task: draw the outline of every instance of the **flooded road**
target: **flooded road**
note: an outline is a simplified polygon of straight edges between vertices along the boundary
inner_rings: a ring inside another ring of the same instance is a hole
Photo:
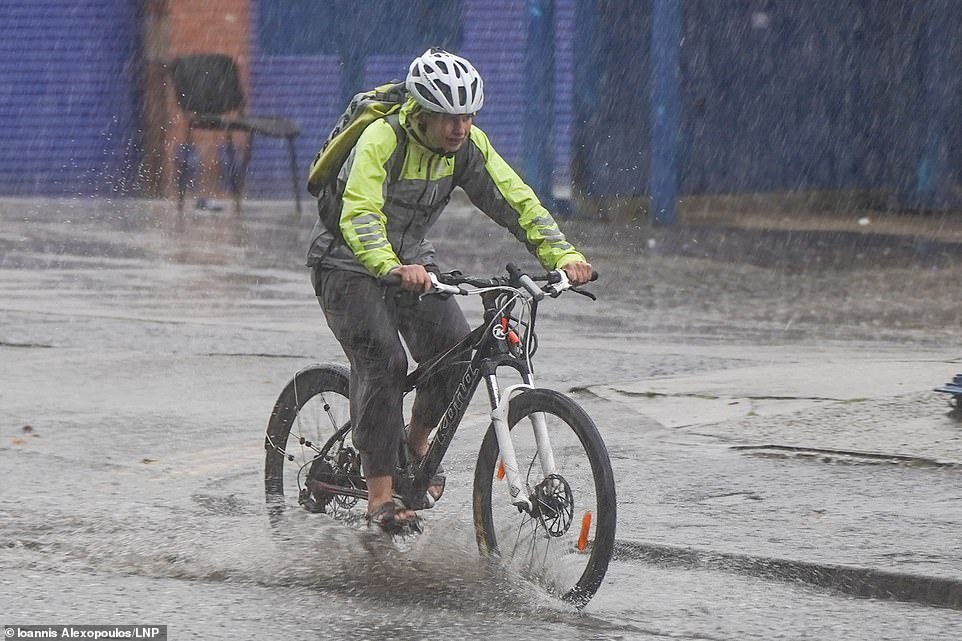
[[[593,416],[609,446],[620,500],[616,555],[601,590],[581,613],[479,558],[471,522],[471,478],[485,422],[483,402],[474,404],[445,461],[450,482],[444,500],[426,516],[427,532],[405,548],[389,546],[370,532],[305,513],[295,515],[283,540],[271,531],[263,505],[263,435],[275,398],[296,370],[313,362],[345,362],[309,290],[302,260],[310,225],[278,203],[249,203],[243,213],[189,213],[181,220],[167,203],[4,199],[0,204],[0,607],[4,624],[166,624],[170,639],[289,638],[407,639],[508,637],[575,639],[952,639],[962,623],[962,421],[934,389],[962,370],[962,245],[930,237],[751,231],[701,225],[668,230],[618,229],[582,221],[562,224],[602,274],[596,303],[570,295],[542,306],[536,373],[542,385],[570,393]],[[438,253],[464,272],[494,274],[509,260],[532,265],[516,242],[468,207],[457,206],[437,228]],[[463,304],[470,321],[479,314],[471,298]]]

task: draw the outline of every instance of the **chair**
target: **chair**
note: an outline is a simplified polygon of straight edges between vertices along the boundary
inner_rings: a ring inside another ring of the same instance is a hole
[[[302,212],[294,140],[300,133],[299,127],[291,120],[276,117],[244,115],[245,99],[236,65],[232,57],[221,54],[200,54],[177,58],[170,65],[177,102],[188,118],[186,149],[190,149],[194,129],[223,131],[227,137],[229,158],[234,156],[232,132],[244,132],[248,134],[248,144],[241,160],[229,168],[229,185],[239,211],[247,168],[256,135],[286,139],[290,157],[290,163],[297,213]],[[187,153],[182,153],[178,163],[178,207],[182,212],[185,193],[187,188],[188,162]]]

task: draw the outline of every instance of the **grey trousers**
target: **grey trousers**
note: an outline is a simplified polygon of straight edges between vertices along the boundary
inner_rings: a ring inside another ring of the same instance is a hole
[[[408,367],[407,356],[401,342],[401,336],[415,361],[421,362],[454,345],[471,331],[456,301],[433,296],[417,301],[416,295],[387,288],[370,276],[351,271],[314,268],[312,275],[315,292],[330,327],[351,364],[350,405],[354,444],[360,453],[362,466],[367,476],[393,475],[397,464],[398,445],[403,437],[404,421],[402,391]],[[463,374],[464,366],[443,371],[418,387],[413,407],[413,421],[421,425],[437,425]],[[470,354],[464,353],[460,359],[466,362]]]

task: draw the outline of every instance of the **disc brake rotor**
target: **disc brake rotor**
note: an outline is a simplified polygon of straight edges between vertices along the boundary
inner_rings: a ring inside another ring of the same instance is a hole
[[[556,474],[551,474],[534,488],[534,499],[537,506],[537,517],[547,533],[552,537],[559,537],[566,533],[574,520],[574,507],[573,496],[570,486],[564,478]]]

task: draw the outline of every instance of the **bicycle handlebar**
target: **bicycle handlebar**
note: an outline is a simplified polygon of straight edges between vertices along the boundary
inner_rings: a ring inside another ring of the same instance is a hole
[[[461,286],[468,285],[478,288],[505,286],[523,290],[535,301],[541,301],[547,293],[554,298],[569,289],[590,297],[595,298],[590,293],[576,289],[571,285],[566,272],[562,269],[557,269],[540,276],[530,276],[510,262],[506,267],[507,276],[484,278],[463,275],[459,272],[454,272],[432,275],[432,281],[436,280],[441,287],[436,288],[439,293],[443,292],[461,295],[468,295],[468,291]],[[590,281],[595,281],[600,276],[593,269]],[[546,282],[546,286],[539,286],[536,281],[541,282]]]
[[[471,291],[462,286],[467,285],[475,288],[510,287],[524,291],[532,300],[539,301],[547,294],[554,298],[569,289],[590,297],[594,300],[593,294],[573,288],[564,269],[557,269],[540,276],[530,276],[511,262],[506,267],[507,276],[488,278],[464,275],[457,271],[442,273],[429,272],[433,288],[426,294],[468,295]],[[397,287],[401,285],[401,277],[393,272],[383,276],[378,280],[390,287]],[[598,280],[598,273],[593,270],[590,281]],[[536,281],[547,282],[545,286],[539,286]]]

